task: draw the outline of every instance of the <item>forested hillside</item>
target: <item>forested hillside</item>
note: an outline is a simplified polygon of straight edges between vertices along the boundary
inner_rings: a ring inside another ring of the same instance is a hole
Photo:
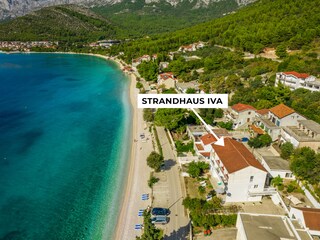
[[[233,11],[237,10],[239,6],[235,0],[207,1],[210,3],[206,6],[198,6],[199,1],[181,1],[175,7],[163,0],[156,2],[145,3],[145,0],[140,0],[134,1],[126,0],[113,5],[94,7],[92,10],[103,16],[104,16],[111,20],[125,30],[129,37],[136,37],[167,32],[170,32],[192,26],[196,24],[202,23],[224,15],[229,14]]]
[[[295,0],[261,0],[253,4],[238,11],[237,13],[218,19],[172,33],[153,36],[147,39],[141,39],[121,46],[113,49],[112,54],[122,50],[127,54],[127,59],[147,53],[149,54],[171,50],[176,50],[181,45],[198,41],[210,41],[220,45],[228,46],[255,53],[259,53],[265,47],[274,47],[282,44],[286,46],[290,49],[300,49],[309,44],[314,39],[320,35],[320,16],[319,12],[320,0],[307,0],[303,1]]]
[[[28,41],[32,40],[36,41],[41,40],[51,40],[68,41],[71,43],[93,41],[100,39],[111,38],[121,35],[121,30],[111,24],[111,22],[107,20],[87,9],[71,5],[65,6],[48,7],[22,17],[17,18],[11,21],[0,24],[0,40],[5,41]]]

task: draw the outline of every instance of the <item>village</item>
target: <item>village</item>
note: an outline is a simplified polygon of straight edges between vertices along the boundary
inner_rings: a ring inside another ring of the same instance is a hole
[[[315,194],[313,186],[299,177],[295,176],[290,167],[290,160],[284,157],[282,145],[290,145],[294,149],[308,148],[319,154],[320,144],[320,124],[303,116],[288,106],[282,103],[270,108],[258,109],[248,104],[238,103],[223,109],[222,114],[209,124],[200,119],[202,124],[198,125],[191,124],[186,126],[186,132],[182,139],[173,132],[166,130],[169,145],[179,168],[179,178],[183,185],[187,199],[203,199],[208,202],[214,198],[222,202],[218,212],[228,215],[237,214],[236,224],[216,224],[216,229],[211,229],[193,221],[193,239],[206,239],[213,232],[213,239],[271,239],[271,235],[278,239],[320,239],[320,210],[319,197]],[[155,54],[142,56],[132,60],[131,66],[124,63],[123,72],[136,75],[138,80],[137,86],[141,93],[205,93],[197,81],[182,82],[171,72],[165,72],[171,61],[159,62],[160,71],[156,82],[145,81],[139,74],[138,67],[143,62],[155,61],[159,57]],[[308,74],[292,72],[280,72],[276,74],[275,86],[282,84],[292,89],[303,88],[312,91],[320,91],[320,80]],[[167,185],[168,172],[153,173],[159,181],[153,185],[153,204],[166,208],[166,199],[163,195],[163,187]],[[201,42],[179,47],[178,52],[170,52],[168,56],[172,61],[175,54],[180,53],[192,52],[205,47],[207,43]],[[177,141],[182,142],[183,147],[192,143],[192,147],[182,151],[178,149]],[[191,166],[199,169],[197,176],[191,176]],[[224,138],[224,146],[215,145],[219,138]],[[256,143],[266,135],[269,139],[264,143]],[[221,127],[218,123],[231,123],[230,127]],[[188,208],[188,215],[194,215],[193,210]],[[164,140],[160,138],[161,145]]]
[[[0,49],[6,51],[14,51],[25,52],[29,52],[34,48],[38,48],[55,49],[59,44],[59,42],[45,41],[29,41],[25,42],[21,41],[0,41]]]

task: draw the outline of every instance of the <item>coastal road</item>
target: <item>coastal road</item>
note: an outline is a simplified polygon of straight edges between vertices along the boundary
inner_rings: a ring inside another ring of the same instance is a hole
[[[179,164],[176,162],[176,158],[173,151],[168,138],[167,137],[165,129],[162,127],[158,127],[156,128],[162,148],[165,162],[165,171],[161,173],[164,179],[162,185],[166,189],[160,189],[155,187],[154,191],[158,191],[158,193],[155,192],[155,198],[163,198],[165,194],[167,208],[168,207],[171,212],[170,216],[170,220],[168,224],[164,225],[164,229],[165,239],[170,240],[177,240],[188,239],[189,231],[189,220],[185,212],[182,204],[183,198],[182,180],[183,180],[180,176],[179,167],[178,169]],[[162,191],[167,190],[164,192]]]

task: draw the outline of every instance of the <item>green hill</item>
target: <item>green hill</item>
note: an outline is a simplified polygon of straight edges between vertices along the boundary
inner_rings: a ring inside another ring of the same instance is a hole
[[[108,6],[96,7],[91,9],[101,15],[106,17],[116,23],[124,29],[129,36],[137,37],[142,36],[167,32],[170,32],[188,27],[211,20],[215,18],[220,17],[233,11],[238,10],[239,7],[235,0],[225,0],[217,2],[211,2],[206,6],[198,6],[199,2],[197,1],[181,1],[175,6],[173,6],[163,0],[158,2],[145,3],[145,0],[138,0],[136,1],[126,0],[119,3]]]
[[[259,52],[265,47],[274,47],[283,44],[291,49],[300,49],[309,44],[316,38],[320,36],[320,17],[319,10],[320,0],[306,0],[302,1],[298,0],[261,0],[253,4],[240,10],[233,14],[214,20],[198,25],[171,33],[157,35],[147,39],[142,39],[123,45],[118,48],[114,48],[114,54],[118,51],[124,51],[127,55],[128,59],[142,54],[164,52],[171,50],[176,50],[181,45],[198,41],[210,41],[216,44],[233,47],[238,49],[255,53]]]
[[[75,42],[82,41],[80,42],[92,41],[100,39],[111,38],[117,37],[121,34],[121,30],[113,25],[109,21],[88,9],[83,8],[71,5],[66,5],[62,6],[58,6],[45,8],[22,17],[0,24],[0,40],[5,41],[18,41],[41,40],[54,40]]]

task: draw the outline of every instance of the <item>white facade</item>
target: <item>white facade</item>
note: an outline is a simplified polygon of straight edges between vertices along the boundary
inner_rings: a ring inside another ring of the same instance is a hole
[[[241,110],[243,111],[238,111],[234,109],[231,107],[229,107],[226,113],[226,118],[231,121],[233,122],[233,128],[236,129],[247,123],[251,123],[254,121],[255,117],[255,110],[251,109]]]
[[[244,168],[232,173],[229,173],[223,164],[218,155],[212,152],[211,156],[210,165],[211,166],[210,170],[213,177],[225,188],[226,192],[226,202],[248,202],[261,201],[262,196],[264,195],[267,172],[261,170],[257,168],[250,166]]]
[[[289,164],[287,160],[282,159],[281,157],[271,156],[260,157],[262,166],[267,170],[270,176],[268,177],[273,178],[274,178],[279,176],[284,179],[288,179],[292,180],[295,179],[295,178],[292,172],[289,168]]]
[[[251,166],[231,174],[229,176],[227,187],[227,193],[226,202],[236,202],[257,201],[261,201],[262,196],[258,194],[264,192],[265,184],[267,173],[259,169],[258,169]]]
[[[276,74],[276,81],[275,83],[276,87],[279,83],[281,83],[286,86],[287,86],[292,90],[299,89],[297,88],[302,88],[307,89],[311,91],[320,91],[320,81],[317,80],[314,76],[310,76],[306,74],[300,74],[295,72],[291,72],[283,73],[285,72],[281,72]]]
[[[295,112],[282,118],[277,117],[277,116],[270,111],[268,116],[271,122],[273,122],[276,126],[280,127],[287,126],[294,126],[298,125],[298,120],[305,120],[305,118],[300,115],[299,114]]]

